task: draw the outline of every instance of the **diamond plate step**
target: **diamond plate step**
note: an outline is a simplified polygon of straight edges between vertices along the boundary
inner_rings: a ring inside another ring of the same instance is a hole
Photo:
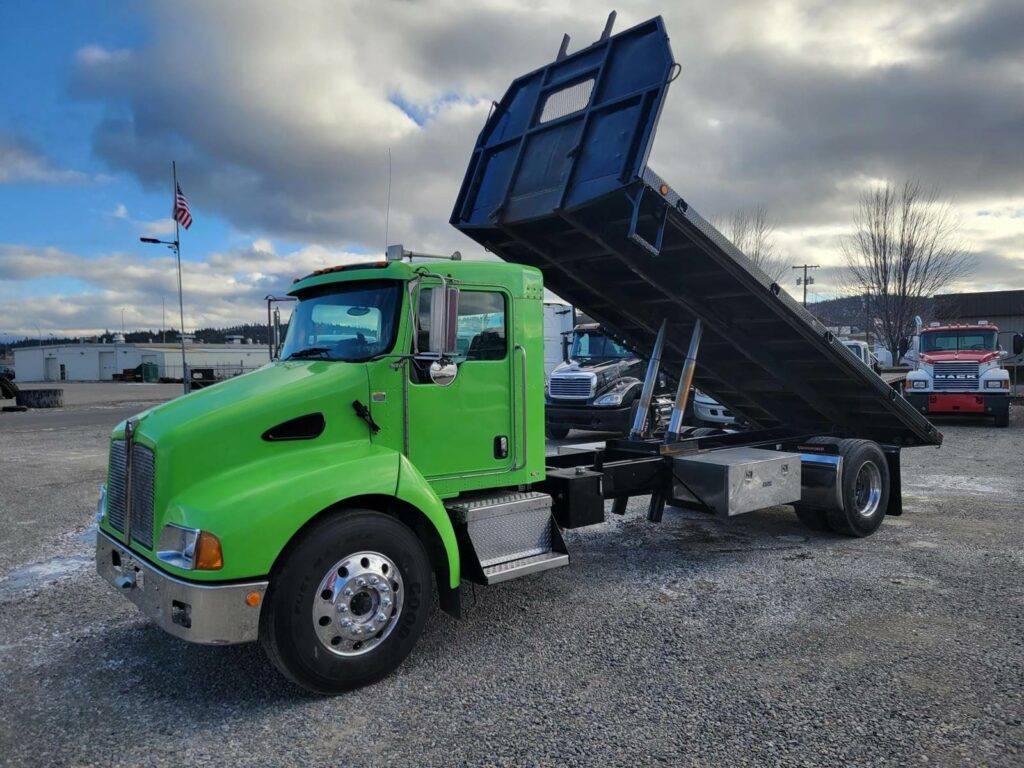
[[[474,582],[487,585],[568,564],[568,556],[563,539],[551,513],[552,500],[549,495],[537,492],[500,492],[459,498],[446,504],[456,530],[465,576]]]

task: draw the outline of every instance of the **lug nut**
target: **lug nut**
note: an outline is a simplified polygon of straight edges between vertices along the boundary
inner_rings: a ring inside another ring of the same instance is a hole
[[[391,606],[391,600],[386,597],[381,600],[381,605],[386,608]]]
[[[344,603],[339,603],[337,606],[337,611],[340,613],[345,613],[349,610],[348,609],[347,605]]]
[[[354,591],[350,588],[346,588],[343,593],[346,597],[351,597],[354,595]]]
[[[373,586],[377,586],[379,582],[379,578],[376,576],[371,576],[370,580],[369,578],[369,583]]]
[[[357,585],[361,587],[365,587],[367,583],[365,579],[361,577],[358,577],[356,581]]]
[[[340,625],[343,626],[347,627],[351,625],[351,620],[347,618],[344,618],[340,620]]]
[[[386,621],[387,617],[383,613],[379,613],[376,618],[376,621],[382,623]]]

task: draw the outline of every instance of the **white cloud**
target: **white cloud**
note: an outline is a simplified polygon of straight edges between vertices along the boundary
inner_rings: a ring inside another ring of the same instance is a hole
[[[74,184],[90,180],[89,175],[81,172],[57,167],[42,153],[21,138],[5,134],[0,134],[0,183]]]
[[[167,236],[173,234],[175,230],[174,218],[169,217],[152,220],[140,220],[132,218],[125,204],[118,204],[110,215],[114,218],[128,222],[133,226],[140,235],[155,237]]]
[[[165,299],[168,307],[177,302],[177,273],[172,255],[144,256],[122,252],[91,258],[53,248],[38,248],[0,243],[0,317],[4,317],[3,332],[10,335],[36,335],[36,323],[44,334],[69,335],[92,334],[120,326],[120,309],[126,307],[126,324],[131,328],[159,328],[161,321],[161,301]],[[294,279],[326,266],[367,261],[368,256],[312,245],[278,256],[270,242],[260,239],[249,247],[211,254],[205,262],[183,261],[183,286],[186,328],[226,326],[240,322],[257,322],[266,315],[262,298],[270,293],[285,293]],[[72,280],[85,287],[71,291],[32,292],[29,301],[25,297],[26,289],[35,284],[48,284],[55,279]],[[168,315],[168,325],[177,326],[176,313]]]

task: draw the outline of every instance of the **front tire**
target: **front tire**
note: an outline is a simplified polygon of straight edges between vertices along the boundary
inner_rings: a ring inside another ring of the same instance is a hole
[[[995,426],[998,428],[1007,428],[1009,425],[1009,414],[1008,412],[1004,414],[999,414],[995,416]]]
[[[431,603],[431,571],[428,555],[416,534],[396,519],[373,510],[351,510],[325,517],[304,531],[272,573],[260,621],[260,643],[270,659],[282,674],[305,689],[322,694],[336,694],[371,683],[393,671],[408,656],[422,631]]]

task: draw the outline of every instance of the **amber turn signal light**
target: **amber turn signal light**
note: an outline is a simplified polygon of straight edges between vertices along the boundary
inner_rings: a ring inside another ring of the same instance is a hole
[[[261,596],[259,592],[255,591],[248,593],[245,599],[246,604],[252,607],[256,607],[260,604],[261,600]]]
[[[220,570],[223,566],[223,558],[221,544],[218,538],[210,533],[201,530],[195,545],[195,570]]]

